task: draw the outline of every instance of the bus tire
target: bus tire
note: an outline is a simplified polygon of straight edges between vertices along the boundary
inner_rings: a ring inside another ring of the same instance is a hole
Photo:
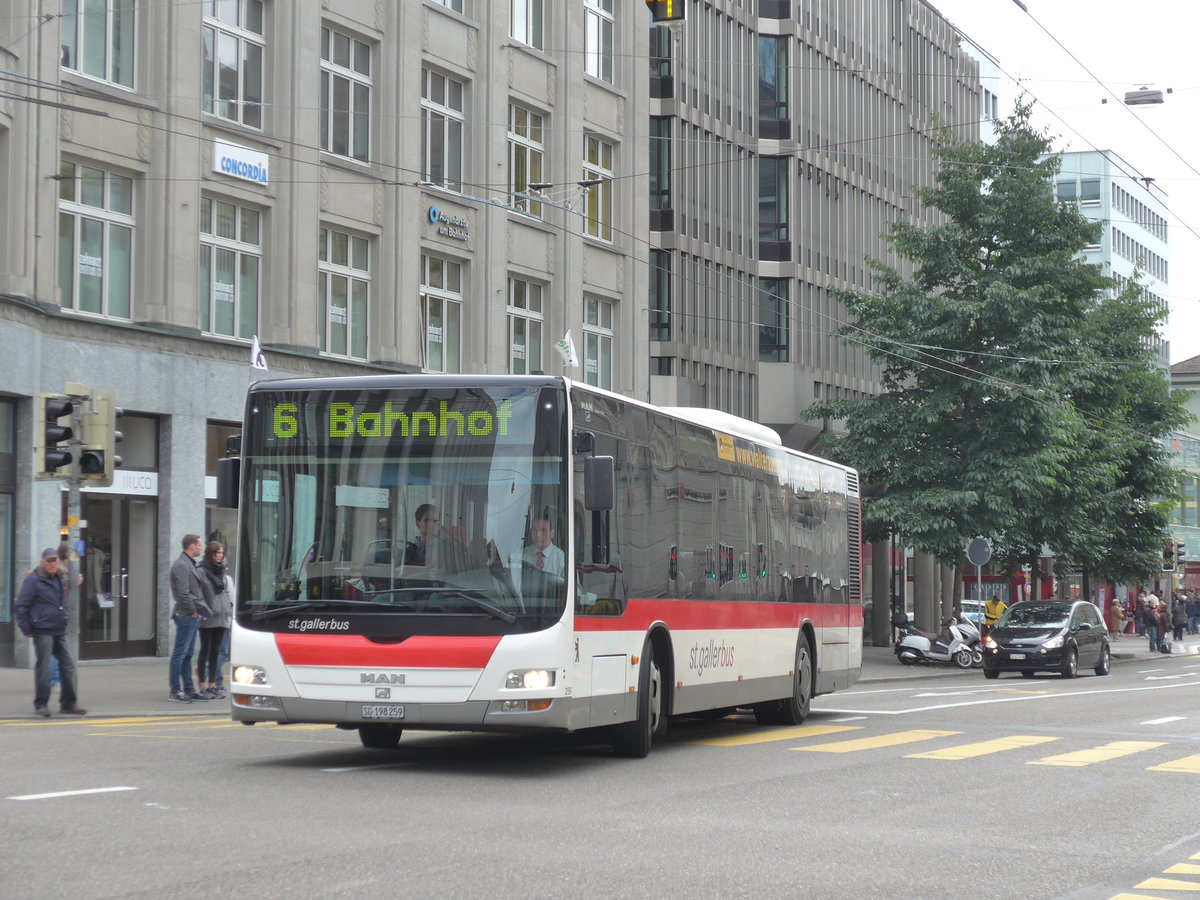
[[[378,724],[368,724],[357,726],[362,747],[370,749],[393,750],[397,749],[402,733],[402,728],[394,725]]]
[[[647,756],[655,736],[661,737],[665,730],[666,718],[663,712],[661,670],[654,658],[652,641],[648,636],[643,646],[639,671],[637,699],[637,715],[635,720],[613,726],[612,733],[612,747],[615,755],[630,758],[643,758]]]
[[[753,709],[757,723],[765,725],[800,725],[809,713],[814,690],[813,663],[812,651],[807,635],[802,634],[798,643],[793,681],[793,693],[791,697],[754,705]]]

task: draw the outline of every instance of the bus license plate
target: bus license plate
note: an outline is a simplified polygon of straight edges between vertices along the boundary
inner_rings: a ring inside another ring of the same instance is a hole
[[[1009,658],[1016,660],[1023,660],[1027,657],[1025,653],[1012,653]]]
[[[380,705],[363,705],[361,714],[364,719],[404,719],[404,706],[400,705]]]

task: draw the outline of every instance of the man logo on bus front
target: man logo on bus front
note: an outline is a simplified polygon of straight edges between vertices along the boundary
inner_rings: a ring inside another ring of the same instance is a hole
[[[371,673],[360,673],[360,683],[365,684],[405,684],[405,674]]]

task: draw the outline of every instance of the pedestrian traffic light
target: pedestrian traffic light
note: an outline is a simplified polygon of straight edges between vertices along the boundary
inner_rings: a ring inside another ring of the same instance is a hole
[[[656,23],[678,21],[683,21],[685,17],[686,0],[646,0],[647,6],[650,10],[652,21]]]
[[[60,420],[72,415],[74,407],[72,401],[64,395],[43,393],[38,395],[36,410],[37,421],[35,434],[38,442],[35,448],[35,456],[38,479],[59,478],[65,477],[70,473],[59,471],[72,463],[71,451],[63,446],[73,438],[73,430],[69,424],[62,424]]]
[[[123,439],[123,435],[116,427],[117,420],[123,415],[123,410],[115,404],[112,390],[98,390],[93,392],[93,413],[84,417],[80,472],[81,479],[91,485],[106,487],[111,486],[115,469],[121,466],[121,457],[115,454],[115,445]]]

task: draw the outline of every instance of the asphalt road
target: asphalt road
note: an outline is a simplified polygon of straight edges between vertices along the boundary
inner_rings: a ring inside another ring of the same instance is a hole
[[[762,728],[742,714],[719,721],[678,721],[646,760],[615,759],[602,734],[541,738],[407,732],[396,752],[363,750],[355,734],[323,726],[242,726],[217,715],[2,721],[0,896],[7,898],[415,897],[844,898],[1112,898],[1197,896],[1200,881],[1200,656],[1126,663],[1106,677],[1006,676],[994,682],[958,672],[901,683],[870,684],[817,700],[809,722],[797,728]]]

